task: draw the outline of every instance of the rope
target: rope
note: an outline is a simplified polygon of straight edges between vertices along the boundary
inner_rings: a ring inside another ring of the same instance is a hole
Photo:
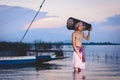
[[[45,0],[43,0],[42,4],[40,5],[39,9],[35,15],[33,19],[28,27],[21,40],[20,41],[21,44],[24,39],[26,35],[32,24],[37,16],[41,9],[43,4],[44,4]]]

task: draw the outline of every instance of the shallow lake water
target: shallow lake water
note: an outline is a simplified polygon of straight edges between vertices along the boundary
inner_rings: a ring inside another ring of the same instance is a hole
[[[85,71],[82,71],[78,73],[74,73],[72,66],[72,52],[64,52],[64,55],[68,57],[70,58],[61,59],[47,62],[46,63],[37,65],[33,64],[25,65],[27,64],[22,65],[6,66],[0,66],[0,80],[119,80],[120,78],[120,46],[118,45],[97,45],[99,46],[93,45],[87,45],[89,46],[85,46],[87,59],[86,63],[86,67]],[[71,46],[64,46],[64,50],[73,50]],[[85,77],[85,79],[82,78]]]

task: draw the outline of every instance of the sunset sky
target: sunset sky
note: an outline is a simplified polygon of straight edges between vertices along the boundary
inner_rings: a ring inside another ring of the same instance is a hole
[[[120,34],[120,5],[119,7],[120,0],[45,0],[45,2],[39,14],[32,25],[26,36],[24,40],[24,42],[32,42],[36,40],[51,41],[71,41],[71,35],[73,31],[74,30],[67,30],[66,26],[66,22],[68,18],[72,16],[73,17],[87,22],[92,24],[92,27],[93,29],[91,33],[91,40],[88,42],[115,42],[119,43],[120,41],[119,32]],[[27,28],[30,23],[43,0],[0,0],[0,41],[20,41]],[[87,33],[87,32],[88,31],[84,32]]]

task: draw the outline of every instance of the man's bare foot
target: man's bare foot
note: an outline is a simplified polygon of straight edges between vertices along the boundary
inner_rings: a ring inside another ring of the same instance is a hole
[[[81,72],[81,70],[82,69],[78,68],[78,72]]]
[[[75,73],[78,73],[79,71],[78,67],[77,69],[76,67],[74,70]]]
[[[86,79],[85,75],[84,77],[83,75],[82,79]]]

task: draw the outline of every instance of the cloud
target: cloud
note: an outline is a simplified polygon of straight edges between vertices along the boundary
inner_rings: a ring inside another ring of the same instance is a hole
[[[113,17],[108,17],[107,20],[99,24],[105,25],[106,27],[106,25],[109,26],[107,25],[112,26],[120,26],[120,13],[119,15],[111,16]]]
[[[34,42],[36,40],[48,41],[49,43],[49,41],[52,42],[60,41],[71,40],[71,35],[73,31],[74,30],[68,30],[65,26],[63,27],[54,28],[50,28],[44,29],[46,28],[38,29],[32,29],[28,32],[23,41],[24,42]],[[1,36],[0,41],[5,41],[3,40],[10,41],[20,41],[23,35],[24,31],[20,31],[22,32],[17,32],[5,35],[6,36]]]
[[[49,16],[43,19],[39,19],[33,22],[30,29],[43,28],[54,28],[59,25],[56,23],[55,22],[57,18],[57,16]],[[30,24],[30,23],[26,25],[22,28],[26,30]]]
[[[0,15],[1,13],[0,18],[0,25],[3,26],[9,25],[11,23],[15,21],[21,19],[19,18],[23,18],[27,15],[31,13],[34,14],[32,13],[36,13],[32,10],[27,8],[25,8],[14,6],[0,5]]]
[[[28,27],[27,23],[28,25],[32,20],[36,13],[36,11],[28,8],[20,7],[16,6],[0,5],[0,30],[1,34],[0,35],[7,34],[11,33],[18,32],[21,30],[23,30],[23,27],[24,29],[27,24],[27,28]],[[35,21],[35,27],[32,28],[36,28],[39,27],[39,23],[44,22],[46,25],[47,21],[48,21],[48,24],[50,20],[53,19],[57,18],[59,16],[49,15],[48,17],[48,12],[40,12],[36,18]],[[43,27],[45,26],[40,26]],[[45,22],[46,20],[46,23]]]
[[[92,23],[92,27],[93,27],[91,34],[91,41],[95,42],[93,41],[97,42],[95,41],[99,42],[103,42],[101,41],[105,42],[103,41],[114,42],[120,42],[120,38],[117,36],[119,36],[120,28],[120,15],[116,15],[109,17],[104,21],[100,23]]]
[[[106,21],[102,22],[98,24],[95,24],[99,26],[97,27],[101,30],[103,30],[107,31],[105,30],[110,31],[120,31],[120,13],[119,15],[115,15],[107,18]]]

